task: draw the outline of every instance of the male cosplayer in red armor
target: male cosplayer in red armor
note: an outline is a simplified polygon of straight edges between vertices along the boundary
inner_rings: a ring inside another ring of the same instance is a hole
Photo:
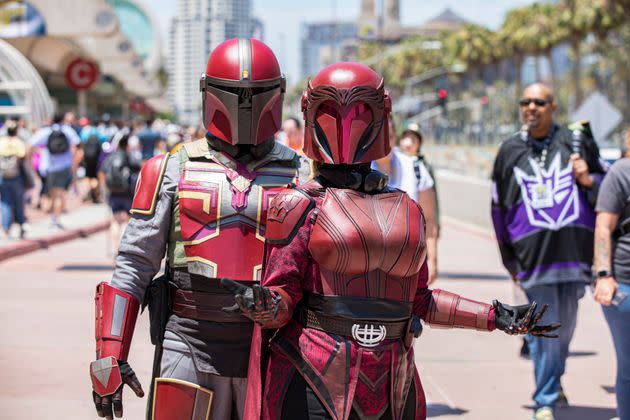
[[[262,270],[266,214],[272,197],[295,180],[300,160],[293,151],[274,142],[274,134],[280,127],[285,81],[273,52],[262,42],[252,39],[232,39],[221,44],[212,52],[200,84],[203,100],[203,121],[207,131],[206,138],[185,144],[177,152],[150,159],[142,170],[133,203],[132,219],[123,237],[111,284],[99,283],[96,295],[96,326],[97,360],[90,366],[96,409],[100,417],[122,417],[122,383],[127,383],[139,397],[144,391],[126,360],[140,303],[148,301],[151,315],[152,339],[157,348],[149,418],[157,420],[243,419],[247,370],[253,323],[244,316],[228,316],[220,308],[233,302],[233,296],[219,284],[218,278],[229,277],[251,286],[260,280]],[[166,253],[166,277],[153,280]]]
[[[420,207],[403,192],[386,188],[386,176],[370,169],[370,162],[389,153],[387,122],[391,104],[381,77],[366,66],[355,63],[337,63],[324,68],[309,84],[302,101],[306,124],[304,153],[317,163],[315,179],[301,187],[284,191],[274,199],[268,213],[266,263],[262,285],[249,288],[226,279],[221,282],[234,292],[239,310],[265,328],[281,328],[269,341],[270,350],[265,369],[263,399],[254,387],[259,375],[255,367],[258,361],[252,360],[250,368],[247,416],[252,419],[262,415],[262,419],[425,419],[426,411],[423,391],[414,363],[412,344],[414,334],[420,334],[421,319],[433,326],[466,328],[491,331],[498,328],[510,333],[547,334],[557,327],[536,325],[545,309],[536,314],[536,304],[513,308],[495,301],[492,305],[473,301],[446,291],[428,289],[424,217]]]

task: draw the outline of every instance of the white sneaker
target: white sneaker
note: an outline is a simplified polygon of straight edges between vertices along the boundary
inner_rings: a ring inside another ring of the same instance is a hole
[[[542,406],[535,411],[533,418],[533,420],[555,420],[555,419],[552,408],[548,406]]]

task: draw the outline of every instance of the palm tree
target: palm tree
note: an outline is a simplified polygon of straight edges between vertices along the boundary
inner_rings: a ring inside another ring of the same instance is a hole
[[[516,71],[515,75],[516,95],[520,95],[522,90],[522,67],[524,59],[529,49],[528,38],[523,32],[529,21],[529,14],[522,8],[510,10],[507,14],[502,26],[499,31],[498,38],[500,43],[512,53],[514,58]]]
[[[562,0],[559,6],[560,10],[558,26],[567,32],[567,40],[571,48],[573,56],[572,83],[575,93],[575,99],[574,108],[577,108],[581,103],[583,99],[582,76],[582,70],[581,66],[582,58],[582,50],[581,46],[582,42],[587,35],[593,31],[595,20],[596,22],[596,13],[593,0]]]
[[[497,44],[497,38],[494,32],[482,26],[471,24],[465,24],[463,27],[456,31],[443,36],[443,42],[446,53],[453,61],[466,64],[472,79],[482,79],[481,71],[485,66],[497,61],[498,55],[495,55],[495,48]]]

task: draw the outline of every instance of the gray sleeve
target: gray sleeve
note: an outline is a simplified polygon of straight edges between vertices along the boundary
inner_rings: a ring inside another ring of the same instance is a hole
[[[623,211],[630,192],[628,188],[624,188],[624,183],[622,179],[623,173],[623,162],[618,162],[612,166],[602,181],[597,199],[596,210],[598,212],[606,212],[620,215]],[[629,168],[630,168],[630,165],[624,165]],[[626,187],[628,182],[626,179]]]
[[[171,221],[171,208],[179,177],[179,159],[177,154],[169,157],[164,176],[159,192],[154,214],[150,216],[133,215],[124,232],[116,261],[111,285],[134,296],[139,302],[143,302],[145,291],[154,277],[160,270],[162,260],[165,254],[168,241]]]

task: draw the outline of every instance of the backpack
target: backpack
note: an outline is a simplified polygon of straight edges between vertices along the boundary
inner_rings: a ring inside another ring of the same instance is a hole
[[[118,152],[111,155],[109,164],[106,168],[105,179],[105,183],[110,192],[116,194],[131,193],[133,190],[132,179],[132,172],[127,155],[123,153]]]
[[[87,161],[96,161],[100,155],[101,149],[101,144],[99,138],[97,134],[91,134],[88,138],[84,145],[84,159]]]
[[[8,179],[13,179],[19,176],[20,172],[20,167],[17,155],[2,155],[0,158],[0,177]]]
[[[47,143],[47,147],[49,151],[52,155],[56,155],[65,153],[69,150],[70,146],[69,142],[66,136],[61,129],[53,129],[48,139]]]

